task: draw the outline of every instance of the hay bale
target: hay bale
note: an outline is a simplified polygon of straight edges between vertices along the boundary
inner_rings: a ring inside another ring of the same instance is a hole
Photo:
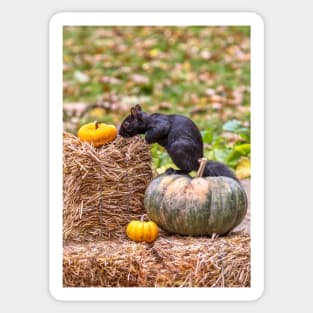
[[[63,252],[63,287],[128,287],[132,286],[145,287],[250,287],[250,236],[242,234],[235,234],[215,239],[205,238],[170,236],[161,233],[160,237],[152,244],[133,242],[125,238],[111,241],[102,241],[91,243],[65,245]]]
[[[140,136],[127,139],[118,137],[111,143],[98,148],[82,141],[74,135],[64,132],[63,137],[63,240],[81,242],[117,238],[124,234],[125,227],[131,219],[138,219],[145,212],[143,203],[145,190],[152,178],[151,161],[151,156],[149,147]]]

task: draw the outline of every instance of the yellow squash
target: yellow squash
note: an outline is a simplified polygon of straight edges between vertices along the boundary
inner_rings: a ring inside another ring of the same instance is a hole
[[[83,141],[85,141],[91,143],[96,147],[99,147],[107,143],[109,143],[115,139],[117,135],[117,130],[115,126],[113,125],[109,125],[102,123],[100,123],[96,121],[96,122],[83,125],[78,131],[78,137]]]
[[[156,240],[156,239],[158,235],[158,228],[157,224],[152,221],[145,222],[142,220],[132,220],[128,225],[126,230],[127,236],[131,239],[135,241],[140,242],[144,241],[150,243]]]

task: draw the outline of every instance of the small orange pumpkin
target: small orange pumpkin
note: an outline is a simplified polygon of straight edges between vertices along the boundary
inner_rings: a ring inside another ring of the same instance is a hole
[[[114,140],[116,138],[117,134],[117,130],[115,126],[113,125],[109,125],[102,123],[100,123],[96,121],[97,122],[89,123],[84,125],[79,129],[77,134],[80,139],[87,142],[92,143],[95,147],[99,147]]]
[[[128,225],[126,230],[127,236],[131,239],[135,241],[140,242],[144,241],[150,243],[156,240],[156,239],[158,235],[158,228],[157,224],[152,221],[145,222],[142,217],[140,221],[136,220],[131,221]]]

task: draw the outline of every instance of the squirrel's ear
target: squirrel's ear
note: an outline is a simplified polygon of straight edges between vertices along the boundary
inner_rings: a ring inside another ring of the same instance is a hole
[[[136,111],[142,111],[142,109],[140,105],[138,103],[135,107]]]
[[[137,111],[135,107],[132,107],[130,111],[132,116],[136,118],[137,116]]]

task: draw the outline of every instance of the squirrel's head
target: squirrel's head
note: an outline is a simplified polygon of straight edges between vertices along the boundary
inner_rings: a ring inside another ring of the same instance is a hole
[[[141,106],[137,104],[136,106],[131,108],[130,112],[131,114],[126,117],[122,123],[119,130],[119,134],[123,137],[132,137],[138,134],[142,134],[146,132],[147,128],[146,122],[144,118],[146,114],[142,111]]]

